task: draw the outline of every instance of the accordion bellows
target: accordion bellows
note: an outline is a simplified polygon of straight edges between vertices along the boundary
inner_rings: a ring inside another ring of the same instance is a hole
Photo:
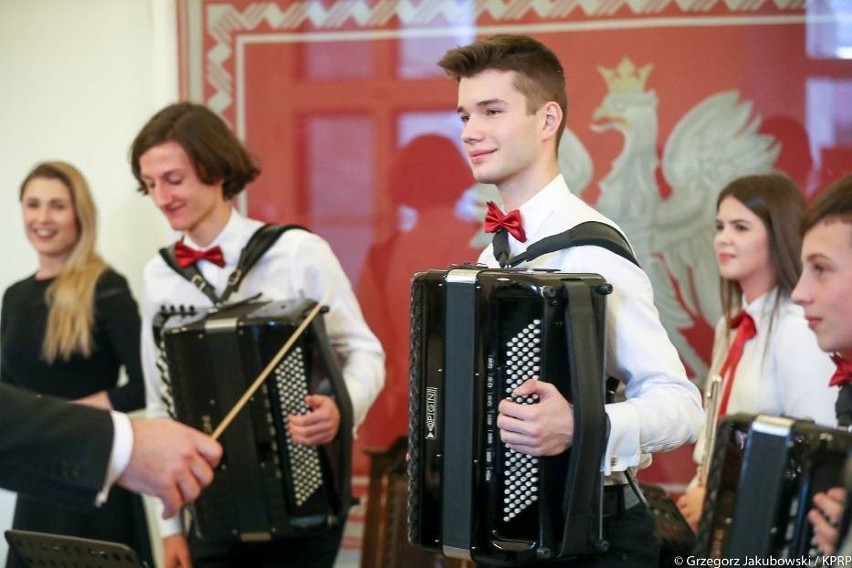
[[[521,270],[487,269],[481,266],[459,266],[446,271],[433,270],[413,276],[411,295],[408,530],[411,543],[450,556],[494,564],[514,565],[565,558],[596,551],[601,545],[601,460],[605,446],[604,375],[606,299],[612,288],[600,275]],[[527,405],[537,401],[515,397],[513,391],[530,377],[553,383],[574,408],[575,436],[572,448],[558,456],[538,458],[519,453],[502,444],[496,424],[498,403],[506,397]]]
[[[337,362],[327,338],[322,317],[315,318],[220,437],[225,453],[212,483],[192,506],[194,528],[202,538],[221,541],[267,541],[285,537],[307,536],[344,521],[350,503],[351,485],[352,408]],[[295,301],[242,303],[202,312],[163,312],[154,324],[162,359],[160,366],[169,405],[176,419],[210,434],[284,345],[316,302],[305,300]],[[308,413],[304,398],[309,393],[333,395],[342,416],[337,440],[323,446],[306,446],[293,443],[288,428],[287,415]]]

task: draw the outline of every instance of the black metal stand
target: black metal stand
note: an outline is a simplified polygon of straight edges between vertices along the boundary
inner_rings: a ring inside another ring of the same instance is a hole
[[[135,551],[124,544],[51,534],[17,530],[7,530],[4,534],[9,545],[20,557],[27,567],[58,566],[70,568],[149,568],[139,558]]]

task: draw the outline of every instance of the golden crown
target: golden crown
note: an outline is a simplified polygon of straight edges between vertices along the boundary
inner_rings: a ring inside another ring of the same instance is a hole
[[[597,67],[605,80],[611,93],[618,93],[643,92],[649,75],[653,68],[653,64],[648,64],[638,69],[629,58],[625,56],[615,69],[611,69],[603,67]]]

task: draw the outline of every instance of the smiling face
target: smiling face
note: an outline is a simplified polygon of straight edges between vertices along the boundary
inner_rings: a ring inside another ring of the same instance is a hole
[[[481,183],[495,184],[505,197],[506,192],[519,196],[521,203],[530,191],[539,190],[556,175],[557,171],[554,147],[561,111],[556,103],[546,103],[534,112],[529,112],[527,99],[513,84],[516,72],[489,69],[468,78],[461,78],[459,82],[457,111],[463,123],[462,139],[474,177]]]
[[[792,297],[795,302],[804,307],[806,320],[816,335],[820,348],[827,352],[836,352],[848,359],[852,358],[852,276],[852,225],[836,219],[829,219],[813,226],[804,236],[802,250],[803,271]]]
[[[722,200],[717,211],[714,246],[720,274],[724,279],[738,282],[747,301],[751,301],[769,291],[775,285],[776,275],[770,259],[768,232],[762,220],[736,198],[728,196]]]
[[[154,203],[166,217],[172,229],[185,232],[193,241],[202,246],[209,244],[219,233],[228,221],[230,206],[223,196],[222,183],[206,184],[199,179],[187,154],[177,142],[169,141],[152,147],[140,156],[139,161],[141,179]]]
[[[27,182],[22,192],[21,201],[23,221],[27,237],[36,251],[42,265],[62,266],[71,254],[79,238],[78,220],[69,188],[61,180],[43,177],[35,177]]]

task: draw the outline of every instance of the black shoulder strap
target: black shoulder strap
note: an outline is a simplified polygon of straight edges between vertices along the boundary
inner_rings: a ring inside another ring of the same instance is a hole
[[[267,224],[257,230],[251,237],[242,251],[236,268],[229,277],[227,286],[223,292],[221,302],[224,303],[232,293],[236,291],[249,271],[265,253],[279,238],[284,232],[293,229],[309,230],[302,226],[294,224],[285,225]]]
[[[635,264],[640,266],[629,244],[621,233],[610,225],[596,221],[587,221],[561,233],[547,237],[530,245],[526,251],[508,260],[507,265],[513,267],[523,262],[527,262],[548,253],[576,246],[591,245],[603,247]]]
[[[265,224],[252,235],[241,252],[236,268],[228,278],[228,284],[220,297],[216,295],[213,286],[208,283],[195,264],[185,268],[178,266],[174,252],[174,245],[160,249],[160,254],[166,264],[194,285],[216,305],[224,304],[232,293],[236,291],[250,270],[270,247],[274,244],[283,233],[291,229],[301,229],[307,231],[305,227],[293,224],[286,225],[270,224]]]

